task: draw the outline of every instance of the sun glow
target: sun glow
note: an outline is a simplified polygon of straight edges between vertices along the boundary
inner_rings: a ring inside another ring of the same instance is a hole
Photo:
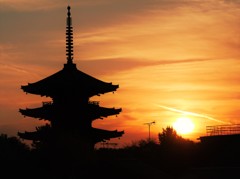
[[[183,134],[187,134],[193,132],[195,126],[194,125],[191,119],[184,117],[180,117],[180,119],[179,117],[173,125],[173,128],[178,132],[176,133]]]

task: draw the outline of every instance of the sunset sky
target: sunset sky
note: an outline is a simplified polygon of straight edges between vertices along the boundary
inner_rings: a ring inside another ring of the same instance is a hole
[[[110,93],[91,99],[100,100],[100,106],[122,108],[123,112],[118,115],[95,121],[92,126],[112,130],[124,130],[126,134],[119,140],[112,140],[124,145],[130,142],[148,138],[148,126],[143,124],[154,121],[157,123],[151,126],[151,136],[156,139],[159,132],[164,128],[172,125],[179,118],[184,116],[190,118],[195,125],[194,132],[182,136],[194,140],[205,134],[206,125],[235,124],[240,123],[240,0],[86,0],[69,0],[72,10],[74,38],[74,61],[77,65],[78,69],[106,82],[119,83],[119,88],[114,94]],[[19,88],[23,85],[40,80],[62,69],[66,62],[65,49],[65,26],[68,0],[0,0],[0,133],[6,133],[10,135],[16,135],[18,131],[34,131],[35,127],[45,123],[33,118],[24,117],[18,112],[19,108],[30,108],[41,106],[41,102],[50,100],[35,95],[26,94]]]

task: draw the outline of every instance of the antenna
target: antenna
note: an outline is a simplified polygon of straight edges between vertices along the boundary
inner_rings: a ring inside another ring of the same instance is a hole
[[[69,5],[67,8],[68,12],[67,13],[66,32],[66,50],[67,60],[67,64],[72,64],[73,60],[73,30],[72,23],[71,12],[71,8]]]
[[[151,125],[155,124],[157,122],[153,121],[152,122],[146,123],[144,123],[144,125],[148,125],[149,133],[149,139],[148,139],[150,142],[150,129]]]

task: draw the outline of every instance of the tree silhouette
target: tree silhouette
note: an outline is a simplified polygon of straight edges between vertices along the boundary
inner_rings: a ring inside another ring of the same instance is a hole
[[[9,158],[13,159],[20,156],[17,155],[21,155],[24,154],[29,151],[29,147],[25,144],[20,141],[17,137],[8,137],[8,135],[6,134],[0,134],[0,157],[1,159],[6,158],[11,159]]]
[[[160,149],[161,149],[160,153],[162,161],[161,166],[166,170],[170,172],[175,171],[175,175],[182,174],[185,169],[192,165],[193,155],[194,155],[194,151],[196,151],[195,147],[195,143],[192,141],[184,138],[177,134],[176,130],[169,126],[164,129],[162,129],[162,133],[159,133],[158,136],[160,144]]]
[[[28,146],[19,140],[19,138],[15,137],[10,137],[6,134],[0,134],[0,169],[1,173],[0,176],[6,176],[6,178],[13,178],[16,173],[19,177],[20,176],[22,171],[23,171],[24,167],[28,166],[30,154],[30,150]]]
[[[164,146],[168,145],[167,146],[177,145],[176,144],[183,140],[181,136],[178,135],[175,129],[173,129],[173,127],[168,126],[168,128],[167,126],[165,130],[163,127],[162,132],[163,133],[159,133],[158,136],[160,144],[160,145]]]
[[[158,134],[159,141],[161,148],[162,148],[170,152],[170,151],[175,153],[179,153],[181,152],[185,153],[185,151],[193,147],[195,143],[192,141],[188,139],[184,139],[182,136],[178,135],[175,129],[172,129],[174,128],[169,126],[165,129],[163,127],[162,132]]]

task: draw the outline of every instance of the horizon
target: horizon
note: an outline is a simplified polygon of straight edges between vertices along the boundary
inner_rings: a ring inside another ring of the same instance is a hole
[[[122,145],[134,141],[148,138],[148,128],[145,124],[155,120],[156,124],[151,126],[151,135],[153,139],[157,139],[157,134],[168,126],[172,126],[180,117],[187,117],[195,124],[194,131],[180,136],[196,141],[200,136],[206,135],[206,126],[225,124],[239,124],[239,92],[240,88],[239,79],[240,66],[239,39],[240,3],[233,1],[222,1],[212,0],[203,2],[199,0],[189,1],[176,0],[168,1],[164,0],[158,1],[151,0],[147,3],[143,0],[124,1],[116,0],[112,1],[108,0],[92,0],[87,2],[70,2],[73,22],[74,61],[77,65],[78,69],[96,78],[106,82],[120,85],[116,92],[94,97],[90,100],[100,101],[100,106],[122,108],[122,112],[116,117],[110,117],[95,121],[92,125],[102,129],[126,131],[120,140],[116,139],[110,141],[116,141]],[[1,87],[0,92],[1,96],[0,133],[4,133],[17,136],[17,132],[32,131],[36,127],[45,123],[34,118],[24,117],[18,112],[19,108],[28,108],[41,106],[42,102],[50,99],[30,94],[26,95],[20,88],[24,85],[38,81],[62,69],[66,62],[65,51],[65,30],[67,1],[62,0],[58,2],[38,1],[12,1],[1,0],[0,5],[1,28],[0,43],[1,56],[0,60]]]

